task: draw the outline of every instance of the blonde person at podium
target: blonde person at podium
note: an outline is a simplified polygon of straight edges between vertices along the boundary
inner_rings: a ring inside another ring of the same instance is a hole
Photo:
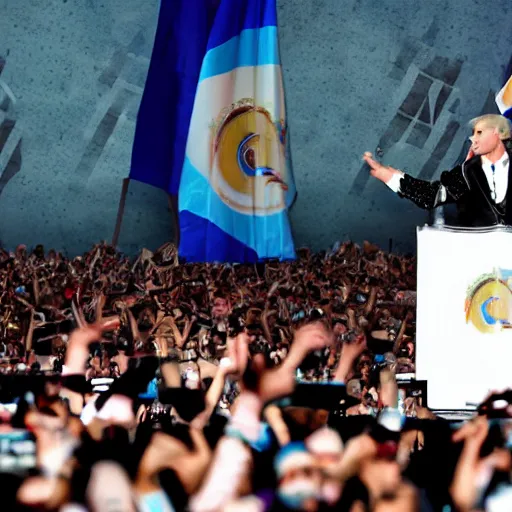
[[[512,153],[511,129],[509,120],[503,116],[490,114],[473,119],[470,123],[473,129],[471,149],[465,162],[449,171],[443,172],[439,180],[431,182],[418,179],[389,166],[378,163],[368,151],[363,157],[370,167],[371,175],[383,182],[401,197],[407,198],[423,209],[432,209],[445,203],[456,203],[458,212],[458,225],[465,227],[482,227],[500,224],[512,225],[512,184],[509,170]]]

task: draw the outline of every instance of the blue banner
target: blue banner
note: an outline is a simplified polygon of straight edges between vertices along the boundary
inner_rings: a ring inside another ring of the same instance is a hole
[[[194,99],[204,56],[207,49],[209,37],[220,0],[162,0],[153,50],[144,92],[139,110],[132,153],[130,178],[162,189],[174,195],[178,193]]]
[[[130,177],[178,194],[180,229],[180,254],[186,261],[255,262],[271,258],[284,260],[296,258],[287,211],[296,195],[294,180],[286,158],[286,123],[284,93],[278,45],[276,0],[162,0],[159,23],[150,69],[138,119]]]

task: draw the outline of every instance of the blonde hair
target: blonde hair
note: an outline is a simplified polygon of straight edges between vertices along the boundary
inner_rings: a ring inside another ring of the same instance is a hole
[[[511,138],[511,128],[510,121],[502,115],[494,114],[487,114],[475,118],[471,120],[469,124],[473,128],[479,123],[484,123],[486,127],[493,128],[497,131],[501,139],[503,140]]]

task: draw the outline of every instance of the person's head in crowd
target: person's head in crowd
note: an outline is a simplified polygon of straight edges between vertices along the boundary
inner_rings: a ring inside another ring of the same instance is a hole
[[[361,390],[361,403],[368,407],[376,408],[378,405],[378,393],[375,387],[370,387],[366,383]]]
[[[112,360],[110,363],[109,368],[109,373],[111,377],[115,378],[120,377],[121,373],[118,363]]]
[[[214,319],[219,319],[228,317],[230,312],[231,307],[229,297],[226,291],[218,291],[213,295],[212,308],[212,315]]]
[[[307,449],[315,457],[317,466],[322,470],[322,476],[321,497],[323,501],[330,505],[335,505],[341,497],[342,485],[340,480],[330,476],[340,461],[343,453],[343,442],[337,431],[328,427],[322,427],[317,430],[308,437],[305,442]]]
[[[16,373],[21,374],[23,374],[27,372],[27,366],[25,363],[21,362],[16,365]]]
[[[44,397],[54,398],[58,397],[61,390],[61,384],[57,374],[57,376],[47,378],[44,384]]]
[[[345,323],[341,318],[338,318],[333,321],[333,332],[336,337],[337,338],[341,338],[343,334],[345,334],[348,330],[348,329]]]
[[[412,339],[407,339],[404,344],[404,347],[407,351],[408,357],[412,359],[415,355],[415,345]]]
[[[362,389],[361,382],[359,379],[353,378],[347,382],[347,394],[357,399],[361,400],[362,394]]]
[[[52,353],[56,353],[65,348],[65,342],[62,336],[59,335],[52,339]]]
[[[217,329],[213,329],[212,334],[211,341],[215,347],[221,347],[225,345],[227,340],[227,334],[225,331],[221,331]]]
[[[63,360],[60,358],[55,358],[55,360],[53,362],[52,369],[54,372],[61,373],[63,370]]]
[[[371,502],[376,502],[382,500],[392,500],[396,498],[399,489],[402,482],[400,466],[392,457],[385,456],[381,457],[374,457],[363,460],[359,476],[361,481],[368,491]]]
[[[302,442],[297,441],[289,444],[281,449],[276,456],[274,460],[274,467],[278,483],[277,486],[277,494],[280,501],[287,507],[292,510],[302,510],[308,512],[316,512],[320,508],[322,485],[323,481],[321,471],[317,464],[314,456],[307,450],[306,445]]]
[[[396,369],[396,373],[414,373],[415,369],[415,365],[414,364],[410,358],[398,358],[397,361]]]
[[[144,502],[148,496],[148,488],[160,494],[160,498],[165,502],[174,501],[172,494],[184,492],[190,496],[196,492],[210,461],[211,453],[202,433],[189,428],[182,424],[173,424],[171,417],[167,416],[145,421],[139,425],[133,446],[132,457],[132,477],[134,477],[134,484],[140,500]],[[166,471],[174,472],[173,489],[165,488],[170,492],[164,493],[161,482],[158,482],[158,475]]]
[[[357,369],[360,376],[360,379],[365,382],[368,382],[370,377],[371,363],[367,358],[363,358],[359,361]]]
[[[245,320],[245,325],[248,326],[255,325],[259,325],[262,312],[261,309],[257,308],[250,308],[247,312]]]
[[[101,366],[103,370],[109,369],[111,363],[111,359],[109,353],[106,351],[104,351],[102,357],[101,362]]]
[[[118,464],[112,461],[102,461],[96,463],[92,469],[86,492],[86,496],[88,508],[92,512],[116,511],[137,512],[137,507],[134,499],[132,485],[128,475],[124,469]]]

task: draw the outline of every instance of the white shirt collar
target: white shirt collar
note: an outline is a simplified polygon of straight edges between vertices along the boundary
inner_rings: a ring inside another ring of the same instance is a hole
[[[509,163],[509,156],[507,151],[505,151],[501,158],[497,161],[494,163],[495,167],[502,166],[502,167],[506,167]],[[481,158],[482,160],[482,164],[486,165],[490,167],[492,163],[486,156],[482,156]]]

